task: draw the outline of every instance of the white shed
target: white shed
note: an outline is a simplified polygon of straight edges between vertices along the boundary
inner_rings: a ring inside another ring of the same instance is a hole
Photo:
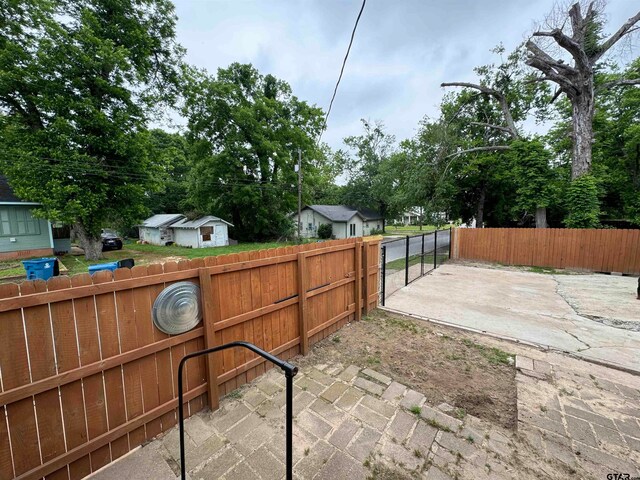
[[[232,224],[215,216],[210,215],[201,217],[195,220],[189,221],[185,219],[171,225],[171,227],[174,231],[174,241],[176,245],[198,248],[222,246],[229,245],[228,226],[233,226]]]
[[[174,232],[171,227],[173,223],[177,222],[186,218],[183,214],[157,214],[145,220],[142,224],[138,225],[139,231],[139,239],[144,242],[151,244],[164,246],[171,242],[175,242],[174,236]]]

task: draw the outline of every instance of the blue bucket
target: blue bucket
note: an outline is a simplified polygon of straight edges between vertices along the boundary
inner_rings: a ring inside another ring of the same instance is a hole
[[[99,271],[108,270],[113,271],[120,267],[118,267],[118,262],[108,262],[110,263],[105,263],[96,265],[92,265],[88,267],[89,273],[92,274]]]

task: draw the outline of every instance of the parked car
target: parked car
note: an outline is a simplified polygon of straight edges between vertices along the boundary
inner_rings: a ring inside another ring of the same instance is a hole
[[[102,246],[102,251],[111,250],[121,250],[123,247],[123,243],[122,239],[115,234],[111,233],[102,233],[101,235],[103,248]]]

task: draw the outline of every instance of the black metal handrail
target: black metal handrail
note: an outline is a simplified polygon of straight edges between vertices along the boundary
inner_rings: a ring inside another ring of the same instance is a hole
[[[246,348],[261,356],[281,368],[286,376],[286,480],[292,480],[292,437],[293,415],[293,378],[298,374],[298,368],[291,364],[278,358],[271,354],[248,342],[241,341],[237,341],[188,354],[181,359],[178,370],[178,386],[179,416],[181,479],[186,480],[186,476],[184,434],[183,387],[182,375],[185,362],[189,359],[213,353],[230,348],[239,347]]]

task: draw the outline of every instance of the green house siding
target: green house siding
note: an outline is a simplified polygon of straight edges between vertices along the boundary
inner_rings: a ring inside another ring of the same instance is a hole
[[[38,219],[31,216],[30,207],[19,205],[0,205],[0,253],[19,251],[52,248],[49,221],[42,219]]]

